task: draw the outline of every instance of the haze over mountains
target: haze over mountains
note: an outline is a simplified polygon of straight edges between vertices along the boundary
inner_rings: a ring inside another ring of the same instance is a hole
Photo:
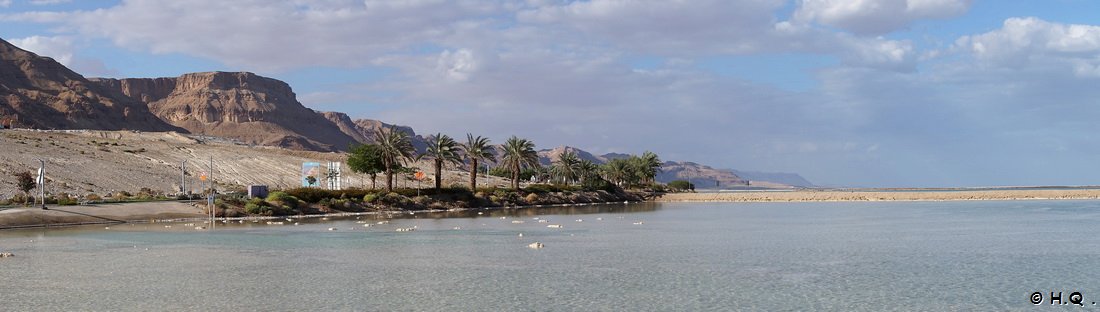
[[[50,58],[36,55],[0,39],[0,120],[6,124],[14,120],[15,126],[45,129],[71,129],[173,131],[229,138],[243,143],[315,151],[343,151],[353,144],[371,143],[375,129],[392,126],[377,120],[352,118],[341,112],[319,112],[308,108],[298,101],[291,87],[284,82],[246,72],[216,72],[192,73],[170,78],[88,79]],[[720,187],[745,186],[747,180],[731,170],[714,168],[689,162],[666,162],[658,179],[659,183],[679,179],[691,180],[700,188],[713,187],[715,180]],[[629,155],[612,153],[598,156],[572,147],[563,146],[540,152],[540,160],[546,165],[566,150],[577,153],[580,158],[599,163]],[[752,180],[771,182],[767,187],[810,186],[809,182],[794,174],[754,173]],[[416,134],[411,127],[395,126],[399,130],[409,134],[419,153],[427,146],[425,137]]]

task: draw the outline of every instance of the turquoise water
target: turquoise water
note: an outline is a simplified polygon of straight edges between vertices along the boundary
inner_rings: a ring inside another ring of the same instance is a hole
[[[1070,307],[1033,306],[1028,299],[1032,292],[1082,292],[1086,310],[1100,310],[1100,269],[1100,201],[1020,201],[1014,202],[792,203],[690,203],[642,204],[460,213],[404,215],[388,224],[363,227],[359,222],[377,223],[377,219],[308,220],[299,225],[236,224],[203,231],[179,224],[113,225],[81,228],[0,231],[0,249],[18,256],[0,260],[0,309],[7,311],[36,310],[301,310],[534,311],[921,310],[1050,310]],[[546,244],[541,250],[526,247],[534,241]],[[402,227],[417,227],[415,232],[395,232]]]

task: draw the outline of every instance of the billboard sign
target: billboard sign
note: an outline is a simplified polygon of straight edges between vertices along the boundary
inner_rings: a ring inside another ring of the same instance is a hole
[[[301,178],[303,188],[304,187],[318,187],[322,176],[321,166],[319,162],[304,162],[302,165]]]

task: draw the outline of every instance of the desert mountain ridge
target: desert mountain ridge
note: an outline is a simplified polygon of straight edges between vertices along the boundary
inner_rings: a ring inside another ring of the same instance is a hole
[[[39,56],[0,39],[0,122],[26,128],[52,129],[129,130],[160,132],[172,131],[225,138],[249,145],[272,146],[297,150],[326,152],[345,151],[353,144],[372,143],[375,130],[385,127],[392,127],[409,135],[418,152],[425,151],[428,138],[416,134],[411,127],[393,125],[370,119],[353,119],[345,113],[314,111],[298,101],[291,87],[285,82],[247,72],[205,72],[184,74],[177,77],[147,78],[86,78],[48,57]],[[751,184],[731,170],[717,169],[692,163],[668,162],[662,169],[657,181],[666,182],[676,179],[688,179],[702,189],[714,185],[721,187]],[[561,146],[554,149],[540,151],[540,162],[547,165],[565,151],[575,152],[580,158],[601,164],[611,159],[629,157],[625,154],[596,155],[574,147]]]
[[[794,173],[761,172],[751,171],[741,171],[730,169],[720,169],[692,162],[665,161],[662,165],[656,177],[657,182],[665,183],[675,180],[686,180],[695,184],[699,189],[757,188],[783,188],[814,187],[814,185],[799,175]],[[540,163],[544,165],[551,165],[562,154],[568,152],[574,153],[582,160],[588,160],[600,165],[614,159],[624,159],[632,155],[619,153],[608,153],[600,155],[596,155],[578,148],[564,145],[551,149],[543,149],[538,152]]]

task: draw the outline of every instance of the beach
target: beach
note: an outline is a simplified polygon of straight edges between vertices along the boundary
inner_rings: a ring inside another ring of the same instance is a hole
[[[783,191],[745,191],[723,192],[675,193],[666,194],[653,200],[659,202],[825,202],[848,201],[954,201],[977,200],[1039,200],[1062,199],[1100,199],[1100,189],[1006,189],[1002,190],[980,190],[892,191],[870,190],[819,190]]]
[[[59,226],[87,224],[105,224],[129,222],[147,222],[155,220],[162,220],[204,217],[201,207],[192,206],[186,202],[168,201],[156,202],[120,203],[73,206],[60,206],[54,205],[48,206],[49,210],[44,210],[40,208],[15,208],[0,210],[0,229],[26,227]]]

